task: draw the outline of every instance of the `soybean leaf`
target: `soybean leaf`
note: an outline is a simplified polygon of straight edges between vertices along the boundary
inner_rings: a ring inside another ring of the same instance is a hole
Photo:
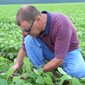
[[[10,68],[7,73],[7,78],[8,78],[13,74],[14,70],[14,68]]]
[[[47,72],[47,73],[51,78],[53,74],[52,72]]]
[[[43,73],[43,69],[40,67],[38,70],[39,74],[41,75]]]
[[[34,73],[38,75],[40,75],[40,74],[37,69],[33,69]]]
[[[61,77],[60,85],[62,85],[65,80],[73,79],[68,75],[65,75]]]
[[[8,85],[7,80],[3,79],[0,79],[0,85]]]
[[[39,84],[43,84],[44,82],[42,77],[40,76],[38,76],[36,80],[37,83]]]
[[[14,82],[16,82],[19,78],[20,80],[20,76],[14,76],[13,81]]]
[[[19,79],[16,81],[16,85],[23,85],[24,84],[23,80]]]
[[[81,85],[80,81],[76,78],[72,78],[72,85]]]
[[[25,80],[26,78],[30,78],[34,79],[38,76],[33,73],[31,73],[24,76]]]
[[[63,69],[59,67],[58,66],[58,71],[62,74],[68,74],[64,71],[63,70]]]
[[[44,82],[47,84],[53,85],[51,84],[53,84],[52,80],[48,75],[47,77],[43,77]]]
[[[24,64],[22,68],[24,68],[23,71],[24,72],[28,73],[32,71],[33,65],[30,61],[28,57],[24,57]]]
[[[85,78],[81,78],[80,81],[81,83],[85,83]]]
[[[7,69],[7,67],[5,66],[1,66],[0,68],[0,72],[6,71]]]

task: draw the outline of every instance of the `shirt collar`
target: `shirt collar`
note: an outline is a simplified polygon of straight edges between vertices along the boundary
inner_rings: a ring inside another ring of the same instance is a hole
[[[50,26],[51,14],[50,13],[46,11],[42,11],[42,13],[46,13],[47,15],[47,22],[45,30],[43,33],[44,34],[48,34]]]

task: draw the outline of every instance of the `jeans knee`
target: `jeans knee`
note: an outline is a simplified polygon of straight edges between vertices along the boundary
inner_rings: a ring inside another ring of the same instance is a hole
[[[80,78],[85,77],[85,69],[81,68],[75,68],[71,70],[72,71],[66,72],[73,77]]]
[[[29,35],[28,34],[25,38],[24,43],[25,43],[25,47],[29,45],[29,47],[32,43],[32,37]]]

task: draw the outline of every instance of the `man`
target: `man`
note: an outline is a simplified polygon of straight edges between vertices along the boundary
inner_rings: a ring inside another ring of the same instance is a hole
[[[16,64],[13,66],[16,73],[20,67],[23,63],[23,60],[24,56],[29,56],[29,58],[34,65],[37,70],[38,67],[36,66],[42,66],[44,72],[47,72],[57,68],[59,66],[61,66],[64,71],[68,74],[74,77],[79,78],[85,77],[85,63],[83,59],[81,54],[81,50],[79,48],[79,40],[77,34],[77,33],[74,26],[70,20],[64,15],[59,13],[50,13],[46,11],[41,12],[35,7],[30,5],[26,5],[22,7],[21,7],[18,12],[16,17],[16,21],[18,25],[21,29],[23,32],[23,40],[22,47],[19,52],[18,55],[16,63]],[[45,64],[45,60],[49,61]]]

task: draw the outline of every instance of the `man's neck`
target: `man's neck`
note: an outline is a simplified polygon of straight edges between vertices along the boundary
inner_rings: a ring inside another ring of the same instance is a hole
[[[45,31],[47,22],[47,14],[42,14],[42,31]]]

